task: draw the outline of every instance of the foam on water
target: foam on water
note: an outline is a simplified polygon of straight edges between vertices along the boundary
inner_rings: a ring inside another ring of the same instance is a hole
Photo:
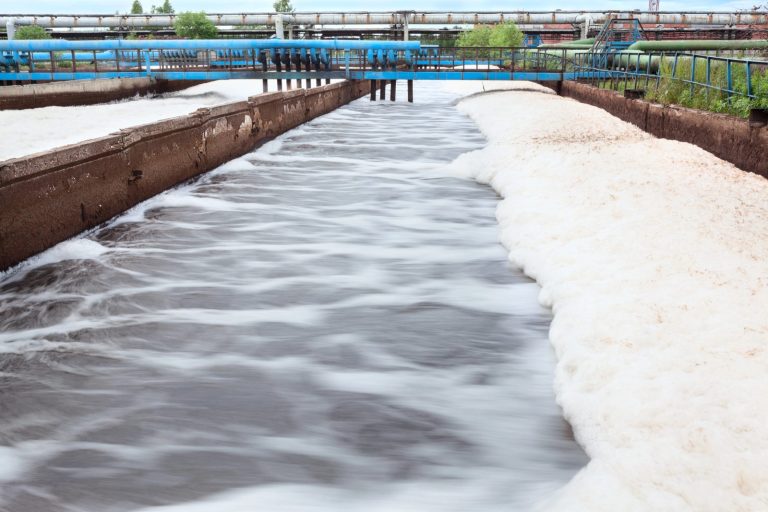
[[[768,350],[768,180],[741,171],[692,145],[654,138],[602,110],[549,94],[517,92],[478,96],[461,101],[459,108],[473,117],[490,140],[486,148],[459,156],[451,168],[493,186],[504,199],[496,212],[510,260],[543,285],[540,300],[555,311],[550,334],[558,359],[556,385],[557,398],[591,460],[551,505],[551,510],[572,512],[657,511],[681,512],[768,511],[768,420]]]
[[[551,389],[553,358],[546,336],[550,314],[536,302],[539,287],[506,264],[494,217],[497,196],[487,187],[445,175],[446,166],[462,152],[482,147],[484,140],[470,121],[450,106],[457,96],[417,85],[417,104],[358,101],[303,126],[187,185],[157,196],[98,231],[72,242],[56,256],[22,267],[0,282],[0,368],[4,397],[0,429],[1,459],[8,461],[0,498],[0,510],[101,512],[283,510],[417,511],[526,510],[567,482],[586,461],[555,404]]]
[[[153,98],[133,98],[128,100],[84,106],[64,107],[55,106],[33,109],[0,111],[0,161],[20,157],[95,138],[106,136],[122,129],[188,114],[199,108],[209,107],[228,102],[245,101],[248,97],[262,93],[261,80],[239,79],[208,82],[180,91]],[[276,91],[276,81],[269,80],[269,91]]]

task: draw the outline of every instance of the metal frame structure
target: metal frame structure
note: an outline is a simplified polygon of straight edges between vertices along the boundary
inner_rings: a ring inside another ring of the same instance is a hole
[[[435,25],[487,24],[513,21],[519,25],[538,25],[590,23],[601,24],[612,18],[632,18],[649,25],[667,24],[680,25],[719,25],[724,26],[747,25],[768,25],[768,11],[725,12],[699,11],[654,12],[605,10],[601,11],[502,11],[438,12],[409,10],[405,11],[364,12],[314,12],[276,13],[209,13],[206,17],[218,26],[233,26],[258,25],[275,26],[278,19],[285,25]],[[52,14],[0,14],[0,25],[12,18],[18,24],[37,24],[49,28],[94,27],[136,28],[147,27],[172,27],[175,15],[159,14],[124,15],[90,14]]]
[[[34,41],[0,41],[0,81],[47,81],[103,78],[152,77],[174,80],[209,80],[242,78],[288,80],[296,80],[298,86],[304,79],[308,88],[312,80],[348,79],[381,81],[414,80],[510,80],[547,81],[578,80],[618,89],[658,88],[663,81],[671,81],[690,86],[691,97],[701,89],[723,95],[768,100],[768,90],[758,89],[758,85],[768,83],[768,60],[757,55],[748,57],[728,55],[719,49],[717,53],[608,51],[609,45],[578,50],[563,48],[443,48],[411,42],[378,41],[236,40],[218,40],[87,41],[38,40]]]
[[[756,56],[748,57],[736,57],[723,55],[721,51],[716,53],[666,52],[652,52],[621,55],[614,58],[608,66],[596,65],[600,60],[600,53],[587,52],[575,56],[573,67],[579,81],[590,83],[597,86],[617,90],[658,90],[661,84],[666,81],[677,83],[689,88],[691,98],[703,90],[705,95],[718,94],[725,98],[740,97],[751,99],[768,99],[768,86],[759,84],[768,84],[768,58]]]
[[[243,78],[270,79],[441,80],[534,80],[543,81],[569,79],[567,67],[566,50],[526,48],[456,48],[423,47],[417,42],[367,41],[312,41],[271,39],[267,40],[234,40],[74,41],[52,40],[22,41],[0,41],[0,80],[28,81],[33,80],[69,80],[103,78],[121,78],[147,76],[175,80],[209,80]]]

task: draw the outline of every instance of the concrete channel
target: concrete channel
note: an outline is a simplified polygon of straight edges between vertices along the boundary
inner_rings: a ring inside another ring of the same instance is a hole
[[[126,99],[133,97],[168,93],[178,91],[202,83],[198,81],[175,81],[148,77],[135,78],[80,80],[20,85],[8,85],[0,87],[0,110],[13,110],[39,108],[53,106],[74,106],[95,104]]]
[[[122,130],[107,136],[0,163],[0,270],[6,269],[66,239],[100,224],[146,199],[248,152],[278,135],[368,93],[369,83],[348,81],[315,88],[263,94],[241,101],[198,110],[188,115]]]

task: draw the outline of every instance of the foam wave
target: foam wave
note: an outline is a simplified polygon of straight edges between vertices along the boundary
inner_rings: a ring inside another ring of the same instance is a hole
[[[41,253],[26,260],[18,265],[0,273],[0,279],[5,283],[9,283],[21,279],[26,273],[32,269],[59,262],[70,260],[98,260],[104,255],[109,253],[110,249],[93,240],[84,237],[85,235],[81,235],[83,237],[67,240]]]
[[[469,98],[458,105],[471,116],[491,141],[485,149],[458,158],[451,169],[492,185],[504,199],[496,212],[510,259],[541,284],[541,301],[553,307],[555,315],[549,335],[558,357],[556,388],[558,400],[592,461],[549,506],[562,511],[757,511],[768,507],[768,467],[762,459],[768,451],[768,423],[760,411],[768,410],[768,350],[768,262],[768,181],[743,172],[691,145],[653,138],[601,110],[555,96],[519,92]]]

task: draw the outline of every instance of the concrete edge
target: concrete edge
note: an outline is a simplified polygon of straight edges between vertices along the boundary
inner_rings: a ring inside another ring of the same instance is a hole
[[[565,81],[560,84],[558,92],[562,96],[601,108],[620,119],[631,123],[654,136],[693,144],[736,166],[741,169],[768,178],[768,125],[764,124],[751,123],[747,120],[724,114],[709,112],[677,106],[666,106],[640,99],[629,99],[613,91],[600,89],[591,85]]]
[[[53,106],[67,106],[88,105],[120,100],[151,94],[162,94],[181,90],[205,82],[201,81],[172,81],[147,77],[137,78],[120,78],[64,81],[58,82],[0,86],[0,110],[17,110],[48,107]]]
[[[76,234],[93,228],[152,196],[249,152],[259,145],[286,131],[369,93],[369,82],[350,81],[318,87],[309,91],[302,89],[254,96],[246,100],[198,110],[187,115],[129,128],[104,137],[0,163],[0,270],[4,270]]]

